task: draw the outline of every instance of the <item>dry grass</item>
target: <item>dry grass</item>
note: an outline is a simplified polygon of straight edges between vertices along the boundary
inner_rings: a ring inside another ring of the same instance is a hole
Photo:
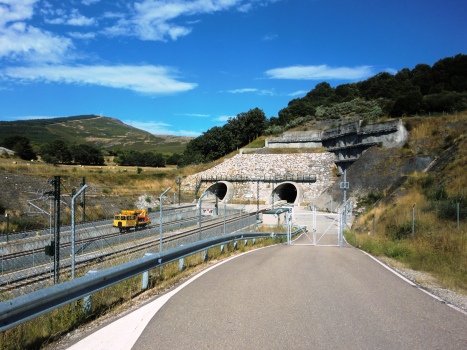
[[[245,247],[243,240],[237,242],[237,251],[234,250],[233,243],[225,245],[225,251],[222,255],[219,247],[208,249],[208,261],[204,263],[201,252],[185,258],[184,271],[178,272],[178,261],[164,265],[161,274],[159,268],[150,271],[149,290],[141,294],[141,276],[135,277],[105,289],[93,295],[93,305],[91,313],[86,315],[82,311],[82,303],[79,301],[56,310],[4,332],[0,336],[0,348],[6,350],[33,349],[39,349],[46,345],[55,341],[65,334],[83,325],[88,324],[104,315],[120,312],[129,307],[139,299],[146,299],[156,296],[209,266],[219,261],[242,252],[278,243],[280,240],[268,238],[256,241],[256,246],[252,245],[251,239]],[[115,265],[114,261],[98,267],[103,268]]]
[[[358,244],[349,233],[346,238],[354,244],[375,255],[384,255],[397,260],[406,264],[412,269],[432,272],[442,286],[467,294],[467,223],[462,221],[458,231],[456,221],[439,219],[436,210],[430,210],[430,203],[424,195],[422,189],[416,182],[417,178],[413,178],[407,185],[404,195],[394,203],[380,205],[359,217],[353,226],[353,232],[356,236]],[[415,219],[415,235],[412,239],[412,207],[416,202]],[[373,237],[373,214],[376,222],[375,232]],[[396,238],[396,233],[403,233],[404,237]],[[420,175],[420,178],[427,175]]]

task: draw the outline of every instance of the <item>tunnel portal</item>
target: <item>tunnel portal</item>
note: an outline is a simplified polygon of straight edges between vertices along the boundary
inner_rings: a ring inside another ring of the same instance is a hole
[[[295,185],[291,183],[284,183],[279,185],[274,189],[273,194],[275,201],[282,200],[286,200],[288,204],[289,203],[295,203],[295,202],[297,198],[297,189]]]
[[[219,200],[222,201],[225,199],[228,200],[232,197],[233,191],[233,187],[230,183],[223,181],[219,181],[217,184],[217,195]],[[206,191],[207,195],[207,200],[215,200],[216,187],[216,183],[215,183],[208,187]],[[230,196],[228,195],[227,195],[229,191],[229,187],[231,187],[232,188]]]

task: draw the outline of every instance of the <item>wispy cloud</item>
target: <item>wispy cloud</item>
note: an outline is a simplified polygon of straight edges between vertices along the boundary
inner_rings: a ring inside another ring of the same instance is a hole
[[[60,62],[69,57],[70,49],[74,47],[72,43],[71,39],[59,36],[56,36],[51,33],[32,26],[26,26],[26,24],[21,22],[17,22],[7,27],[0,29],[0,57],[6,57],[17,60],[22,59],[29,61],[40,62]]]
[[[85,33],[75,32],[68,32],[67,34],[72,37],[76,39],[80,39],[87,40],[92,39],[96,37],[96,33],[92,32]]]
[[[206,114],[196,114],[186,113],[184,114],[177,114],[180,115],[186,116],[197,117],[210,117],[210,115]]]
[[[264,41],[270,41],[275,39],[279,36],[275,34],[268,34],[266,35],[261,39]]]
[[[69,15],[65,14],[59,17],[52,19],[47,19],[49,18],[44,19],[45,22],[49,24],[62,24],[76,26],[87,26],[96,25],[97,21],[93,18],[89,18],[82,15],[81,15],[77,9],[72,9],[70,14]]]
[[[398,71],[395,69],[390,68],[386,68],[385,71],[389,73],[394,75],[397,74]]]
[[[91,5],[92,4],[101,1],[99,0],[82,0],[81,3],[87,6]]]
[[[36,81],[40,81],[73,84],[82,84],[97,85],[114,88],[122,88],[149,95],[156,95],[171,94],[190,90],[196,87],[197,83],[188,83],[177,80],[178,73],[176,69],[169,67],[145,65],[147,66],[104,66],[100,65],[86,66],[46,65],[47,66],[24,67],[13,67],[7,68],[0,72],[1,77],[27,82]]]
[[[257,89],[249,88],[246,88],[242,89],[228,90],[227,92],[235,94],[240,93],[252,92],[256,92],[259,90]]]
[[[134,3],[131,7],[131,14],[125,18],[121,18],[117,23],[103,29],[102,33],[112,36],[122,35],[131,36],[135,36],[143,40],[166,41],[170,39],[174,40],[187,35],[193,30],[190,26],[185,26],[175,22],[176,18],[193,16],[206,13],[211,14],[222,11],[233,9],[243,12],[248,12],[252,10],[254,6],[263,6],[278,0],[265,0],[261,1],[253,0],[196,0],[192,1],[182,0],[174,1],[152,0],[142,0],[144,1]],[[185,22],[189,25],[196,23],[199,21],[195,19]]]
[[[248,93],[252,92],[257,94],[260,95],[271,95],[269,96],[275,95],[274,91],[270,90],[261,90],[253,88],[243,88],[245,89],[241,89],[229,90],[226,92],[234,94],[244,93]],[[224,91],[219,91],[222,92]]]
[[[374,74],[371,66],[360,66],[351,68],[349,67],[330,67],[326,65],[320,65],[318,66],[293,66],[281,68],[277,68],[266,71],[265,74],[271,79],[284,79],[307,80],[335,79],[352,80],[365,78]]]
[[[302,90],[301,90],[294,92],[287,95],[288,96],[296,96],[305,94],[309,91]]]

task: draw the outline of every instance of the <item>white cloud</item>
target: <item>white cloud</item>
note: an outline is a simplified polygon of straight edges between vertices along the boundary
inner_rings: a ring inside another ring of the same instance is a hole
[[[125,15],[122,13],[109,12],[105,12],[102,16],[104,18],[123,18]]]
[[[193,16],[201,14],[212,14],[216,12],[228,10],[232,8],[236,8],[240,11],[247,12],[251,10],[254,4],[263,5],[273,1],[269,0],[261,2],[255,0],[196,0],[192,1],[184,0],[173,1],[159,0],[144,0],[140,2],[135,2],[132,8],[132,13],[128,18],[123,18],[115,24],[109,27],[103,29],[102,33],[112,36],[121,35],[132,36],[136,36],[142,40],[166,41],[169,39],[176,40],[180,37],[188,35],[192,31],[191,27],[181,25],[174,23],[175,19],[184,16],[184,17]],[[188,25],[193,24],[198,22],[198,20],[191,20],[186,22]]]
[[[274,95],[274,92],[270,90],[262,90],[250,88],[246,88],[242,89],[228,90],[227,92],[235,94],[240,93],[254,92],[258,94],[259,95]]]
[[[288,96],[296,96],[305,94],[309,91],[302,90],[301,90],[294,92],[287,95]]]
[[[245,13],[250,11],[252,9],[252,5],[251,3],[248,3],[240,5],[237,9],[241,12],[245,12]]]
[[[97,33],[91,32],[86,33],[74,32],[68,32],[67,34],[72,37],[76,39],[82,39],[87,40],[95,38],[96,34]]]
[[[307,80],[335,79],[350,80],[365,78],[373,75],[372,68],[371,66],[360,66],[352,68],[348,67],[330,67],[326,65],[320,65],[318,66],[294,66],[272,69],[265,72],[269,77],[271,79],[284,79]]]
[[[264,41],[270,41],[275,39],[279,36],[276,34],[269,34],[265,35],[262,39]]]
[[[15,59],[25,59],[30,61],[43,62],[50,62],[55,63],[62,62],[68,54],[69,49],[73,47],[72,41],[68,38],[59,36],[55,36],[51,33],[31,26],[27,26],[21,22],[17,22],[8,27],[0,28],[0,57],[7,57]]]
[[[73,84],[84,84],[97,85],[114,88],[128,89],[137,92],[150,95],[156,95],[171,94],[191,90],[198,86],[196,83],[190,83],[182,82],[177,80],[177,70],[170,67],[145,65],[147,66],[101,66],[101,65],[89,66],[45,65],[47,66],[23,67],[12,67],[4,69],[0,74],[2,77],[18,80],[25,82],[38,81]]]
[[[62,14],[61,13],[61,17],[58,17],[54,19],[45,19],[45,22],[49,24],[63,24],[75,26],[89,26],[97,24],[97,21],[93,18],[88,18],[80,14],[78,10],[73,8],[70,15]]]
[[[385,71],[389,73],[394,75],[398,73],[399,72],[395,69],[390,68],[386,68]]]
[[[0,0],[0,27],[5,25],[7,23],[15,21],[20,21],[32,18],[33,14],[34,4],[39,0]]]
[[[84,0],[80,1],[85,5],[88,6],[92,4],[101,1],[99,0]]]
[[[249,88],[246,88],[242,89],[228,90],[227,92],[235,94],[239,93],[252,92],[256,92],[259,90],[257,89]]]
[[[204,114],[196,114],[187,113],[183,114],[180,114],[185,116],[200,117],[210,117],[210,115]]]

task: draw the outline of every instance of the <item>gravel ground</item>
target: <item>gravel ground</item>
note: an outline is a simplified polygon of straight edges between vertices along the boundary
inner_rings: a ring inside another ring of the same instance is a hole
[[[403,264],[393,259],[385,257],[380,257],[378,258],[405,277],[415,283],[422,288],[442,299],[447,303],[451,304],[467,312],[467,295],[461,294],[451,290],[444,288],[437,283],[436,282],[436,278],[429,273],[421,271],[417,271],[406,268]]]

